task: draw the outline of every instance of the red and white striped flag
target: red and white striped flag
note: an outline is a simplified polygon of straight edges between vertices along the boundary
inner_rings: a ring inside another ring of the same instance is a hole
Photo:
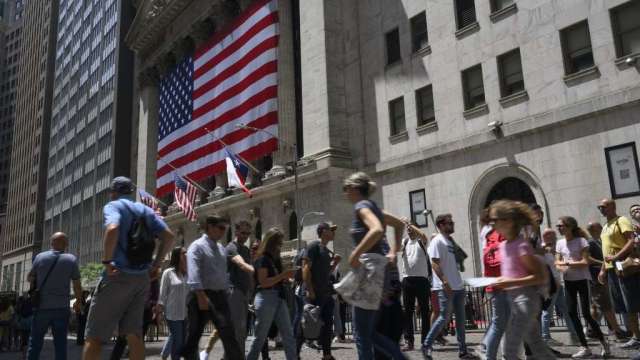
[[[159,209],[158,202],[158,200],[153,196],[147,192],[141,189],[138,190],[141,203],[151,208],[155,211],[155,210]]]
[[[196,51],[194,57],[185,59],[160,81],[160,116],[158,144],[157,195],[160,197],[171,192],[174,185],[172,173],[176,171],[196,181],[224,170],[226,154],[222,142],[226,143],[231,151],[250,162],[277,149],[277,138],[270,134],[277,136],[277,69],[278,21],[276,0],[260,0],[255,2],[234,21],[227,29],[215,34],[209,42]],[[240,124],[266,130],[267,132],[238,128]]]
[[[189,221],[197,222],[197,214],[195,210],[196,197],[198,193],[197,188],[190,182],[186,181],[176,174],[174,174],[175,188],[174,194],[175,196],[175,201],[177,205],[182,211]]]

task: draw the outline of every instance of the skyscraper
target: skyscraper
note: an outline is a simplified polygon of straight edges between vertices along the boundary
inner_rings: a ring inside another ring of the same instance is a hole
[[[48,145],[54,58],[56,27],[58,10],[56,1],[22,1],[15,3],[13,18],[24,11],[20,50],[22,54],[19,61],[17,77],[9,78],[10,84],[15,79],[16,93],[8,96],[15,104],[15,124],[13,131],[6,224],[2,234],[2,289],[21,291],[27,290],[26,274],[30,270],[32,257],[39,251],[43,239],[42,226],[44,211],[44,193],[46,182],[46,156]],[[3,108],[12,105],[5,102]]]
[[[63,231],[69,235],[70,242],[69,251],[78,255],[81,262],[99,261],[102,250],[102,209],[108,200],[108,190],[112,177],[120,175],[128,175],[130,170],[130,146],[133,69],[133,56],[131,51],[121,44],[133,17],[133,9],[130,1],[107,0],[103,1],[83,1],[61,0],[58,19],[53,98],[47,180],[44,233],[50,234],[56,231]]]

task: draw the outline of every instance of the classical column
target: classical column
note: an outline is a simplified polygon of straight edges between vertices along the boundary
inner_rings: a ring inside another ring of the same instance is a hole
[[[159,79],[158,72],[153,68],[142,70],[138,75],[139,93],[138,101],[139,105],[138,152],[137,161],[137,177],[136,182],[139,187],[143,187],[146,191],[153,193],[156,186],[157,152],[157,144],[159,113]]]

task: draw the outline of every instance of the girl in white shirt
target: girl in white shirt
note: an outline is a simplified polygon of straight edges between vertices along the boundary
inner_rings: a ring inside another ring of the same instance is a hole
[[[169,328],[170,333],[164,345],[161,353],[162,359],[167,359],[170,353],[172,360],[180,360],[180,352],[183,346],[186,332],[186,320],[187,314],[186,301],[189,291],[188,286],[186,281],[187,271],[186,250],[182,247],[175,247],[171,253],[170,262],[170,266],[162,274],[158,304],[158,311],[163,313]]]

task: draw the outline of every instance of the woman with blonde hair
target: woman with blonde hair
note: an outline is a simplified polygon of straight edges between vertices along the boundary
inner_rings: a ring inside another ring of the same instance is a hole
[[[610,356],[609,345],[602,332],[599,325],[590,315],[590,304],[589,283],[591,276],[589,269],[589,245],[586,232],[579,227],[575,218],[568,216],[559,217],[556,228],[564,238],[557,241],[556,246],[556,268],[563,273],[566,296],[566,300],[570,318],[573,324],[582,347],[572,358],[586,358],[592,355],[588,345],[578,313],[578,298],[579,296],[582,313],[585,319],[602,345],[601,356]]]
[[[385,355],[396,360],[405,358],[400,349],[399,344],[376,331],[378,312],[382,298],[382,293],[386,269],[388,264],[395,266],[395,258],[406,224],[396,217],[381,210],[374,201],[368,199],[376,188],[376,184],[363,171],[350,175],[344,182],[343,190],[348,200],[354,204],[354,217],[350,231],[355,247],[349,258],[349,263],[353,269],[363,268],[360,273],[368,272],[366,284],[361,284],[360,292],[366,293],[366,301],[357,304],[353,303],[353,319],[355,340],[359,359],[369,360],[374,358],[374,347]],[[395,241],[388,245],[384,238],[385,225],[391,225],[395,232]],[[423,235],[420,231],[414,228],[419,233]]]
[[[538,289],[547,279],[546,268],[534,254],[532,246],[523,235],[522,231],[525,226],[535,224],[535,214],[527,205],[521,202],[501,200],[490,205],[490,220],[495,230],[504,236],[505,240],[500,243],[499,250],[501,261],[501,276],[493,288],[506,290],[511,313],[510,324],[504,338],[503,359],[518,359],[525,339],[533,355],[538,359],[556,359],[553,354],[542,340],[537,316],[540,312],[542,300]]]
[[[256,319],[255,330],[255,336],[247,356],[247,360],[256,360],[267,338],[271,324],[275,322],[281,336],[285,354],[287,360],[297,360],[296,345],[288,309],[285,299],[285,290],[282,283],[294,278],[295,269],[283,271],[280,253],[284,238],[282,231],[275,227],[268,230],[260,243],[257,251],[255,265],[256,293],[254,302]]]

